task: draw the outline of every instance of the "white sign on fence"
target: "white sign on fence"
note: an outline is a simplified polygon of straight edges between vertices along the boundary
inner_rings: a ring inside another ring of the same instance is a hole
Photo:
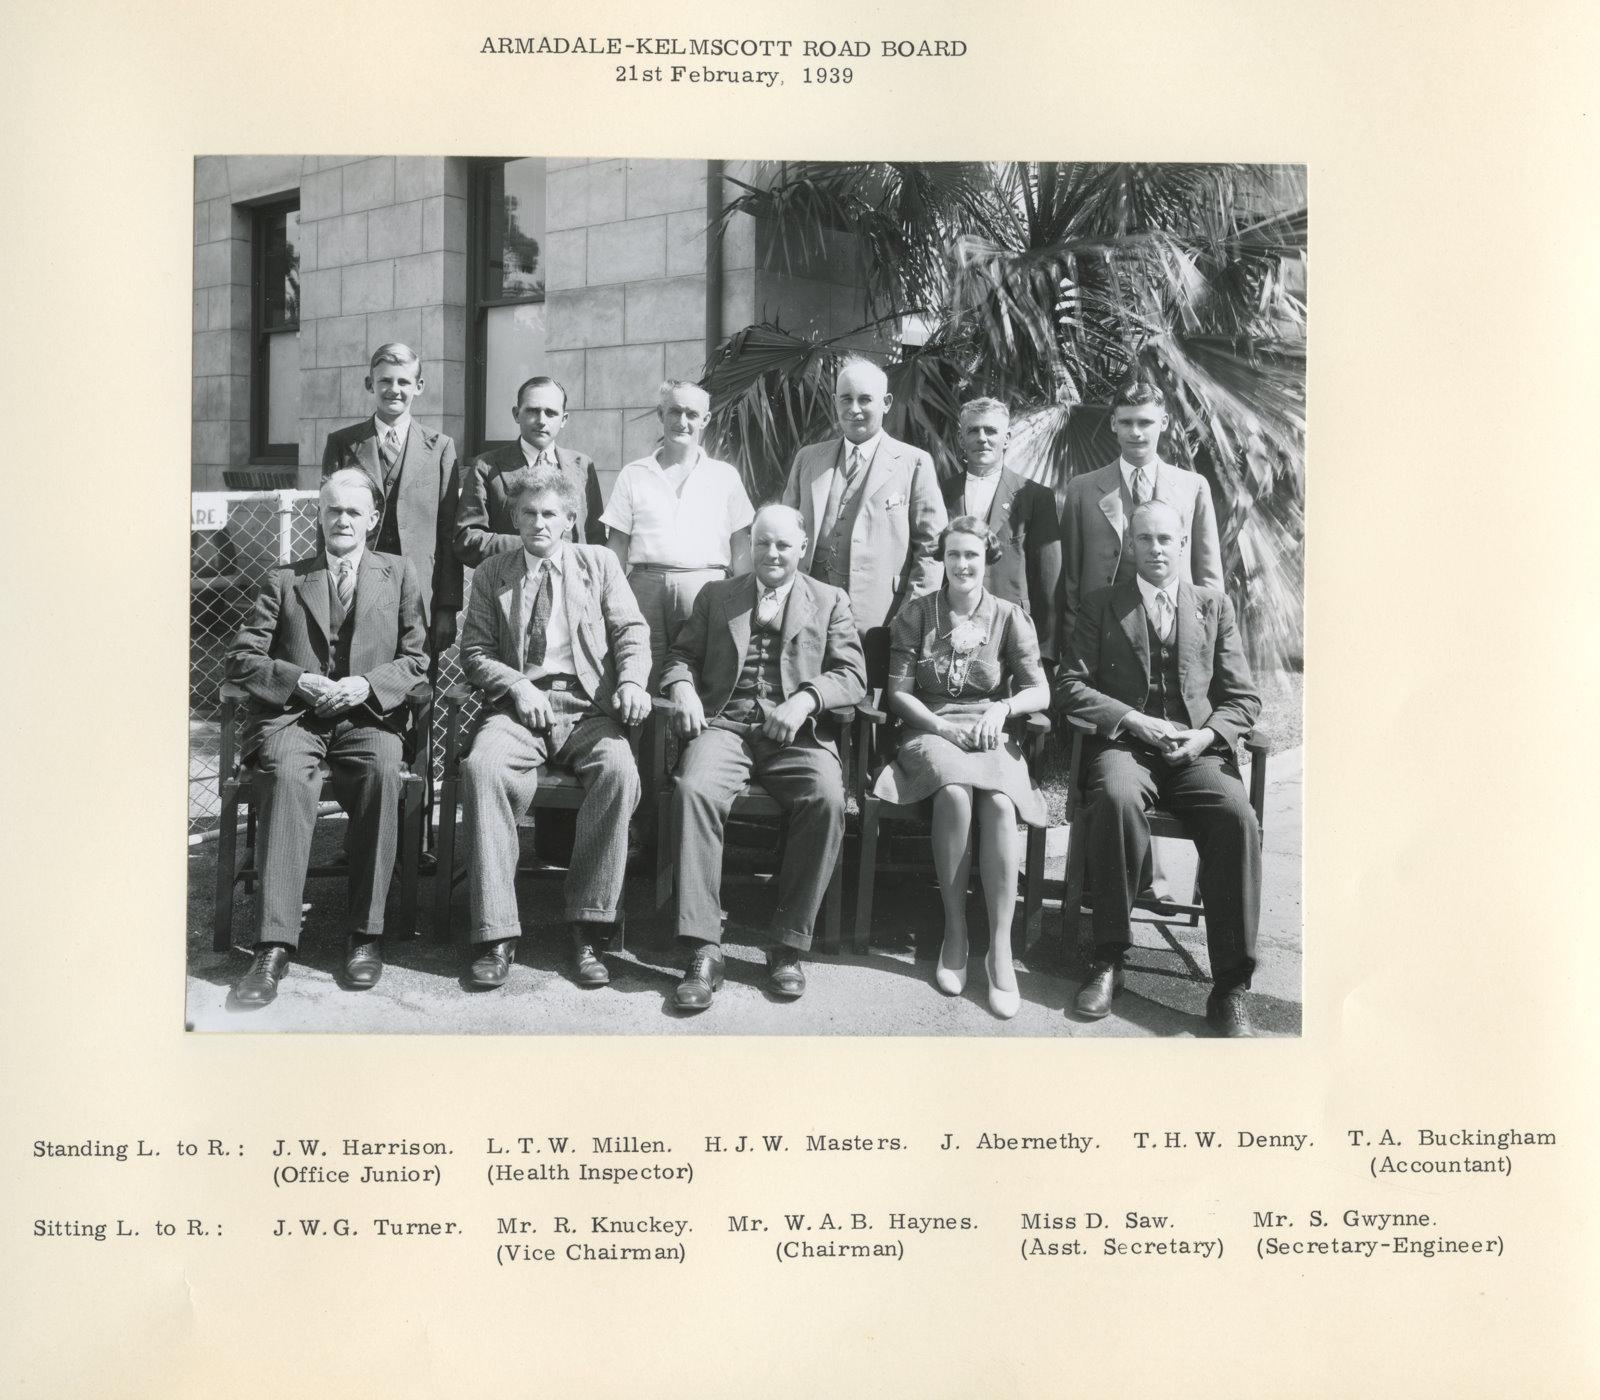
[[[224,493],[191,493],[191,532],[212,532],[225,528],[228,516],[228,501]]]

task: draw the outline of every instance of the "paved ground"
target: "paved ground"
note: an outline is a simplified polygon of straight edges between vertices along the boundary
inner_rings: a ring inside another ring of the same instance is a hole
[[[303,947],[272,1006],[248,1012],[229,1008],[226,992],[247,963],[244,952],[212,953],[209,942],[215,843],[190,847],[188,1018],[196,1030],[378,1031],[513,1034],[827,1034],[1073,1036],[1205,1035],[1204,931],[1180,922],[1140,921],[1126,987],[1106,1020],[1085,1024],[1064,1013],[1077,988],[1077,962],[1063,952],[1059,914],[1047,905],[1045,938],[1018,971],[1023,1010],[1012,1022],[999,1022],[987,1009],[981,957],[975,952],[965,996],[946,999],[931,983],[940,925],[938,893],[930,878],[879,878],[869,954],[816,955],[807,963],[808,990],[800,1002],[782,1002],[764,992],[761,920],[772,895],[763,890],[728,891],[728,981],[707,1013],[682,1018],[664,1003],[681,967],[666,917],[650,908],[651,881],[629,875],[627,949],[608,956],[614,982],[605,990],[581,992],[564,972],[565,933],[559,922],[559,886],[527,879],[519,883],[525,929],[518,963],[505,987],[489,992],[468,991],[461,979],[463,953],[427,932],[415,940],[393,940],[381,984],[364,994],[342,991],[333,976],[342,958],[342,890],[337,881],[311,881]],[[1249,1008],[1262,1033],[1297,1035],[1301,1024],[1301,751],[1273,756],[1269,773],[1260,958]],[[237,944],[250,943],[250,901],[240,895],[233,929]],[[1192,847],[1174,842],[1176,884],[1192,879]],[[1060,878],[1067,832],[1051,830],[1049,875]],[[324,820],[319,840],[337,843],[341,822]],[[975,900],[968,915],[975,941],[984,921]],[[423,880],[423,903],[431,898],[431,881]],[[912,930],[924,945],[913,955]],[[854,882],[846,879],[847,913]]]

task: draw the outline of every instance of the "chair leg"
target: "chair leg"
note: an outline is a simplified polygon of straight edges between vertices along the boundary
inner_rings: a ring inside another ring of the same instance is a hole
[[[657,910],[665,907],[674,894],[677,844],[676,834],[672,829],[669,784],[657,796],[657,863],[655,901]]]
[[[843,853],[841,849],[840,859],[836,862],[824,896],[822,951],[836,955],[841,949],[843,881]]]
[[[440,784],[439,829],[433,893],[433,933],[436,942],[449,942],[452,937],[452,916],[456,822],[457,818],[456,781],[447,775]]]
[[[1078,943],[1086,856],[1083,837],[1077,829],[1082,820],[1081,816],[1069,831],[1069,844],[1066,865],[1062,906],[1062,930],[1063,952],[1070,961]]]
[[[215,880],[213,936],[213,950],[219,952],[227,951],[232,943],[233,904],[236,875],[236,859],[238,804],[236,790],[224,790],[221,807]]]
[[[1197,859],[1194,886],[1190,903],[1195,907],[1189,916],[1189,926],[1193,928],[1198,927],[1200,922],[1200,908],[1202,902],[1200,876],[1201,868]]]
[[[858,954],[867,952],[870,940],[880,799],[868,794],[862,800],[861,815],[861,846],[858,870],[858,886],[852,949]]]
[[[1043,884],[1045,857],[1046,831],[1044,827],[1027,826],[1026,858],[1023,893],[1023,935],[1021,941],[1024,959],[1026,958],[1042,934],[1043,920]]]
[[[423,798],[426,784],[419,778],[402,783],[400,870],[401,921],[398,931],[402,937],[414,937],[417,931],[418,887],[422,840]]]

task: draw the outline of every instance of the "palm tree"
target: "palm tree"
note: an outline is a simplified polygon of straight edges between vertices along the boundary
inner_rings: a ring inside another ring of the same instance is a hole
[[[708,369],[713,438],[722,454],[740,463],[757,497],[775,495],[795,448],[832,432],[831,381],[841,346],[871,339],[884,349],[895,403],[889,429],[931,452],[943,472],[959,468],[952,451],[959,402],[975,394],[992,394],[1012,404],[1015,429],[1008,462],[1031,477],[1056,486],[1115,457],[1105,408],[1116,385],[1133,374],[1161,385],[1173,416],[1163,453],[1209,477],[1216,497],[1230,589],[1255,661],[1272,667],[1299,658],[1302,613],[1306,199],[1300,167],[1238,165],[806,163],[768,167],[724,207],[723,222],[750,214],[766,232],[768,266],[777,273],[801,269],[829,248],[830,231],[848,231],[861,295],[861,324],[843,336],[818,340],[767,323],[740,329],[720,346]]]

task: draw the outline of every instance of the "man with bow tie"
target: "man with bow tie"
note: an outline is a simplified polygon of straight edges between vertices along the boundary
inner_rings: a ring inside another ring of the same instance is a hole
[[[511,484],[521,473],[541,467],[560,472],[572,485],[576,496],[570,537],[576,543],[605,544],[607,531],[602,521],[602,496],[595,465],[586,454],[555,445],[568,420],[566,388],[552,378],[538,374],[520,385],[512,413],[520,434],[515,442],[491,449],[474,459],[464,477],[455,522],[454,546],[457,559],[468,567],[477,567],[493,554],[518,551],[524,547],[513,513]]]
[[[854,705],[866,695],[866,666],[846,593],[798,572],[808,541],[798,510],[774,503],[758,512],[752,526],[753,575],[706,584],[665,660],[659,688],[678,708],[674,726],[687,743],[673,797],[674,826],[679,842],[677,932],[688,948],[688,968],[672,994],[672,1006],[685,1013],[704,1010],[723,981],[720,892],[725,828],[734,798],[753,778],[786,810],[789,825],[771,928],[776,945],[769,959],[768,986],[775,995],[794,999],[806,989],[800,955],[809,949],[817,913],[840,854],[844,825],[844,786],[835,728],[826,712]]]
[[[889,651],[888,624],[905,600],[933,591],[942,582],[942,567],[935,557],[937,541],[948,519],[929,454],[895,439],[883,430],[884,417],[894,403],[882,367],[854,355],[842,363],[836,380],[835,405],[843,437],[800,448],[795,458],[781,500],[799,511],[807,541],[802,571],[847,593],[874,685],[881,685],[887,673]]]
[[[1244,995],[1253,976],[1261,883],[1261,837],[1236,764],[1236,746],[1252,729],[1260,708],[1229,600],[1221,591],[1189,583],[1180,569],[1188,541],[1178,510],[1163,501],[1149,501],[1134,510],[1129,530],[1137,570],[1133,579],[1089,593],[1077,611],[1075,629],[1055,682],[1055,703],[1066,717],[1095,725],[1085,775],[1088,806],[1087,866],[1093,889],[1094,964],[1074,1008],[1089,1020],[1105,1016],[1122,981],[1122,963],[1129,948],[1131,911],[1151,839],[1147,811],[1155,803],[1179,818],[1197,846],[1212,985],[1206,1019],[1221,1036],[1251,1035]]]
[[[959,414],[959,437],[965,470],[943,483],[943,500],[950,519],[967,514],[983,521],[995,535],[1001,551],[1000,558],[988,567],[984,586],[995,596],[1023,607],[1033,621],[1042,657],[1053,670],[1058,653],[1057,601],[1062,565],[1060,525],[1052,490],[1005,467],[1005,448],[1010,436],[1010,410],[1002,400],[979,396],[962,404]]]
[[[422,365],[414,351],[404,343],[381,344],[372,354],[365,386],[373,398],[373,416],[329,433],[322,460],[323,476],[342,468],[359,467],[379,484],[378,516],[370,546],[376,551],[400,555],[411,561],[417,576],[428,630],[430,655],[436,658],[455,638],[457,615],[463,603],[463,573],[452,542],[461,483],[455,444],[447,435],[414,422],[411,409],[424,390]]]
[[[404,701],[427,676],[426,634],[418,579],[410,560],[370,550],[366,541],[379,516],[375,480],[358,467],[334,471],[321,485],[318,514],[325,549],[314,557],[271,571],[226,659],[226,675],[251,695],[241,751],[258,772],[258,938],[251,966],[234,990],[237,1006],[260,1006],[271,1002],[299,941],[304,885],[323,780],[319,765],[326,762],[336,796],[348,814],[348,945],[342,980],[349,989],[368,989],[381,977],[385,902],[396,855],[402,743],[409,715]]]
[[[580,506],[579,488],[560,468],[538,466],[507,482],[507,500],[520,536],[517,551],[492,554],[476,569],[462,633],[461,654],[467,680],[486,696],[482,717],[460,770],[472,941],[478,948],[469,976],[475,987],[498,987],[509,976],[521,930],[514,885],[518,854],[517,822],[532,804],[542,768],[551,764],[577,775],[583,787],[565,893],[574,980],[584,988],[605,986],[610,974],[597,952],[612,935],[621,899],[629,822],[641,794],[638,770],[623,727],[641,723],[650,712],[648,631],[615,555],[607,548],[565,542]]]

